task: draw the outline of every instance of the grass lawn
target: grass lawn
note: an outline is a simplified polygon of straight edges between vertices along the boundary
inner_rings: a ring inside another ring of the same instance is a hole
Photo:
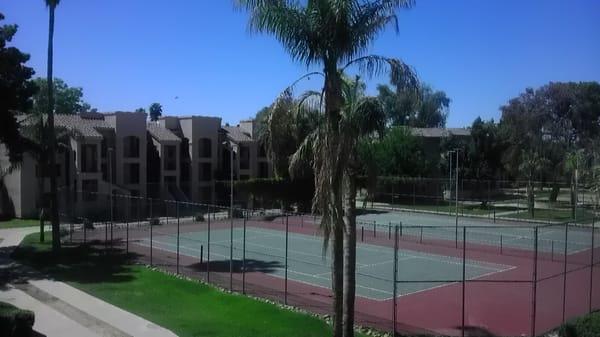
[[[571,214],[571,210],[567,210],[545,209],[536,209],[534,213],[535,217],[533,219],[539,220],[562,221],[568,221],[572,220]],[[577,216],[578,222],[591,223],[593,217],[593,213],[587,210],[579,209],[577,211]],[[532,218],[528,211],[525,210],[523,211],[509,216],[512,217],[522,219],[532,219]]]
[[[9,228],[24,227],[39,226],[39,220],[33,219],[15,219],[17,218],[5,221],[0,221],[0,229]]]
[[[47,273],[107,302],[134,313],[168,329],[180,336],[290,336],[325,336],[331,334],[329,326],[323,321],[311,316],[282,309],[274,305],[251,299],[241,295],[229,294],[200,283],[180,279],[132,263],[133,256],[117,253],[109,255],[90,247],[65,247],[59,256],[53,256],[50,252],[50,243],[39,244],[37,233],[26,237],[13,256],[23,262]]]

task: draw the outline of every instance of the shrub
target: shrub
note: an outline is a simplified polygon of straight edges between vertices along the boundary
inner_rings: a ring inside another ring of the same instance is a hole
[[[600,330],[600,312],[595,312],[590,314],[576,319],[565,324],[560,327],[559,332],[560,337],[597,337]]]
[[[151,218],[150,221],[150,225],[152,226],[156,226],[161,225],[161,223],[159,219],[160,218]]]
[[[199,213],[194,216],[194,220],[197,222],[201,222],[205,221],[205,217],[203,213]]]
[[[32,335],[32,329],[35,319],[34,313],[32,311],[20,309],[8,303],[0,302],[0,335],[10,337],[27,337]]]

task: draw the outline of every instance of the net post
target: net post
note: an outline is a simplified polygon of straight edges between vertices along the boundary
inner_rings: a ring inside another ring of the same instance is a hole
[[[242,246],[243,244],[242,251],[242,293],[245,294],[245,286],[246,266],[246,234],[247,218],[247,214],[246,212],[243,221],[243,239]]]
[[[394,264],[393,287],[393,315],[392,313],[393,319],[393,336],[396,337],[397,309],[397,284],[398,262],[398,240],[399,227],[395,225],[394,238]]]
[[[590,279],[589,300],[589,313],[593,312],[592,311],[592,307],[593,287],[593,275],[594,261],[595,239],[594,240],[595,233],[595,214],[592,218],[592,232],[590,262]]]
[[[566,290],[567,274],[567,270],[568,248],[568,231],[569,223],[567,222],[565,226],[565,239],[564,254],[563,275],[563,293],[562,314],[562,323],[564,324],[565,322],[566,298]]]
[[[176,264],[176,273],[179,274],[180,256],[180,223],[179,208],[179,204],[176,200],[175,203],[176,209],[177,229],[177,245]]]
[[[532,287],[532,306],[531,329],[531,336],[534,337],[536,336],[536,323],[537,301],[537,283],[538,251],[538,231],[539,227],[535,225],[534,234],[534,257],[533,264]]]
[[[206,259],[207,263],[206,267],[207,277],[207,282],[210,282],[210,249],[211,229],[210,211],[211,211],[210,205],[207,205],[207,255]]]
[[[286,213],[285,222],[285,279],[284,300],[284,304],[287,305],[288,303],[287,299],[288,297],[288,255],[289,233],[288,220],[288,216]]]
[[[462,271],[462,321],[461,325],[462,337],[465,337],[465,304],[466,276],[466,243],[465,245],[466,239],[466,226],[463,226],[463,238]]]

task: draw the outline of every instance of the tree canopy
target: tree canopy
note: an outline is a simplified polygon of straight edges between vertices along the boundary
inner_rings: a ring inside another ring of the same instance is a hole
[[[83,89],[80,87],[71,87],[63,80],[59,78],[54,78],[53,83],[54,90],[55,106],[54,110],[56,114],[75,114],[90,111],[92,107],[83,98]],[[45,114],[48,107],[48,83],[46,78],[36,78],[34,81],[36,85],[39,89],[34,97],[33,112],[37,114]]]
[[[18,162],[21,158],[23,149],[21,145],[19,129],[19,123],[17,122],[16,115],[29,110],[32,105],[32,97],[36,91],[36,85],[30,80],[34,73],[33,69],[24,64],[29,60],[29,56],[18,49],[7,45],[10,42],[17,31],[17,25],[0,25],[0,143],[4,143],[8,151],[10,162]],[[4,19],[4,15],[0,12],[0,21]]]

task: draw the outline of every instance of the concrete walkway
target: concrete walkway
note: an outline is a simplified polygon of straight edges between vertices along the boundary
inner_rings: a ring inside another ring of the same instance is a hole
[[[96,298],[62,282],[41,278],[22,283],[5,285],[0,288],[0,301],[7,302],[21,308],[35,311],[35,321],[34,328],[38,333],[50,337],[65,337],[76,336],[93,337],[108,336],[121,337],[138,336],[161,337],[175,337],[174,333],[135,315]],[[0,229],[0,250],[0,273],[19,266],[9,256],[11,251],[17,246],[26,235],[36,232],[37,228]]]

